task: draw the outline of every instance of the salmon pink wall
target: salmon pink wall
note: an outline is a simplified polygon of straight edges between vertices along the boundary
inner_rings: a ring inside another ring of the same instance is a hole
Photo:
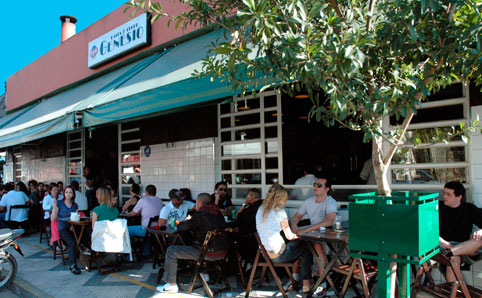
[[[151,45],[125,55],[95,69],[88,69],[88,43],[93,40],[128,21],[130,12],[124,13],[124,5],[62,43],[35,61],[19,71],[7,79],[7,110],[13,109],[45,95],[59,88],[85,78],[143,51],[164,43],[193,31],[193,27],[188,28],[183,32],[167,26],[167,18],[160,18],[152,25],[151,36]],[[170,0],[161,0],[166,13],[173,15],[181,12],[187,8],[178,1]]]

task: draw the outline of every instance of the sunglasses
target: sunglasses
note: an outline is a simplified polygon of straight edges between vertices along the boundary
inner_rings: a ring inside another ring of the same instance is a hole
[[[223,192],[227,190],[227,188],[223,188],[222,187],[218,188],[218,191],[223,191]]]
[[[177,192],[179,193],[176,193],[176,199],[181,200],[179,199],[184,199],[185,198],[185,194],[181,192]]]
[[[320,183],[313,183],[313,187],[323,188],[324,185]]]

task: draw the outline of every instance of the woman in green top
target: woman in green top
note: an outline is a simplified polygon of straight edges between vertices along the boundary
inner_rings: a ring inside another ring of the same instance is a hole
[[[92,224],[93,229],[96,221],[110,220],[114,220],[118,218],[119,212],[117,208],[115,207],[109,190],[104,187],[99,187],[96,192],[96,196],[100,205],[93,209]]]

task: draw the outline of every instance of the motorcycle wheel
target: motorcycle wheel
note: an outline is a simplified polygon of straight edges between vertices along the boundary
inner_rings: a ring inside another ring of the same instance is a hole
[[[17,266],[18,266],[15,258],[10,254],[6,252],[2,253],[0,253],[0,289],[1,289],[9,285],[13,280],[16,275],[17,271]]]

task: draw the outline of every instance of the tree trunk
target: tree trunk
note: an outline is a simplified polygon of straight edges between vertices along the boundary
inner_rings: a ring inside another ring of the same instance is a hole
[[[382,137],[378,136],[374,136],[372,142],[372,162],[377,184],[377,188],[378,194],[382,195],[391,196],[391,190],[388,181],[388,175],[387,177],[389,165],[385,165],[383,161],[384,157],[382,145],[383,145],[383,141]]]

